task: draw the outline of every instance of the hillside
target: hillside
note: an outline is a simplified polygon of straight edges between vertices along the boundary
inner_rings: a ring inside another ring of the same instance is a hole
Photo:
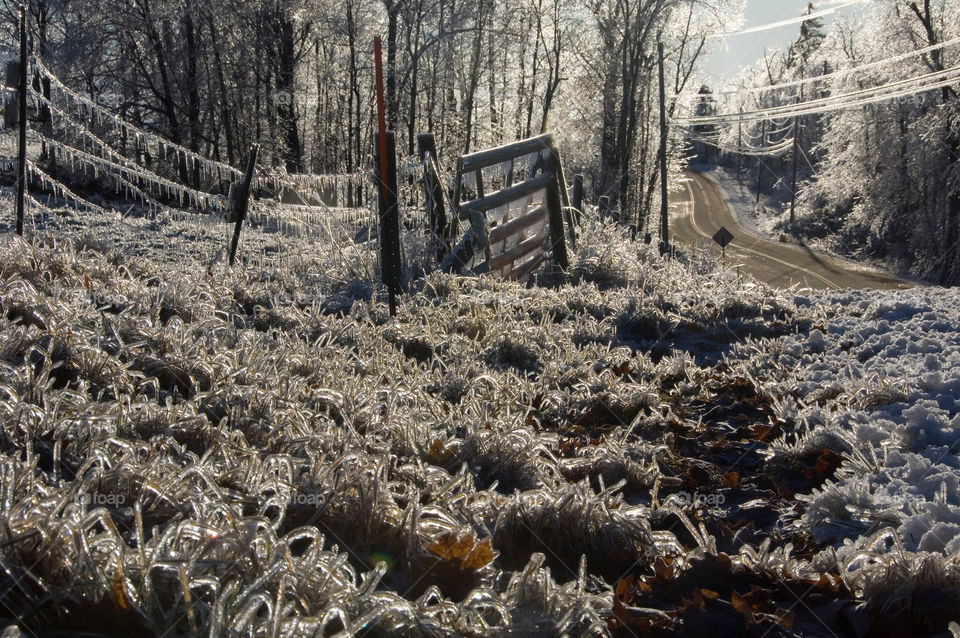
[[[26,243],[10,233],[11,203],[5,198],[0,215],[0,412],[3,428],[0,467],[0,615],[30,635],[63,629],[110,635],[656,635],[946,635],[960,597],[960,292],[936,288],[819,294],[771,290],[736,278],[697,256],[667,262],[614,227],[589,222],[569,275],[533,286],[432,274],[414,281],[395,320],[371,285],[376,261],[366,243],[330,241],[330,228],[280,234],[263,225],[245,232],[237,268],[224,266],[225,226],[189,219],[57,210],[38,212]]]

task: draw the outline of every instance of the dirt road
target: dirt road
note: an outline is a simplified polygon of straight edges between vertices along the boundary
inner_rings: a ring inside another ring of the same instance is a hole
[[[735,237],[726,248],[725,262],[728,267],[740,269],[744,274],[775,287],[788,287],[792,285],[815,289],[861,288],[888,289],[910,288],[912,284],[887,273],[851,261],[817,252],[805,247],[767,240],[747,231],[736,222],[720,191],[712,181],[699,173],[687,171],[685,189],[671,198],[671,241],[693,246],[705,247],[713,253],[720,255],[720,248],[711,238],[722,225]]]

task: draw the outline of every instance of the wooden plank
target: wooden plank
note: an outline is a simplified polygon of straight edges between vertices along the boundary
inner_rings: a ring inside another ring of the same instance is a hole
[[[463,172],[462,158],[458,158],[456,163],[453,198],[451,202],[455,209],[459,209],[462,193],[462,182],[464,171]],[[458,216],[454,215],[454,220],[456,220]]]
[[[507,204],[545,188],[554,181],[554,176],[550,173],[544,173],[533,178],[491,194],[485,197],[469,201],[459,206],[461,211],[474,210],[485,212]]]
[[[541,206],[534,210],[495,227],[491,229],[489,236],[489,243],[494,244],[500,241],[504,240],[508,237],[541,221],[546,217],[547,211],[545,207]]]
[[[438,263],[443,261],[450,248],[450,233],[452,229],[448,223],[447,214],[449,207],[446,201],[447,194],[442,181],[438,164],[435,139],[432,133],[418,134],[417,140],[420,158],[424,165],[423,183],[426,201],[426,206],[431,231],[436,248],[436,258]]]
[[[476,250],[476,242],[474,236],[474,229],[470,226],[459,241],[445,258],[440,266],[441,271],[447,273],[462,273],[473,258]],[[474,273],[480,272],[475,269]]]
[[[568,233],[570,239],[571,247],[576,250],[576,232],[567,185],[565,179],[560,153],[556,148],[551,147],[550,160],[553,172],[558,177],[558,186]]]
[[[445,238],[447,229],[447,213],[446,192],[443,186],[439,168],[435,156],[429,154],[424,161],[424,185],[431,230],[435,235]]]
[[[535,271],[539,266],[543,264],[546,258],[546,253],[542,252],[524,264],[511,271],[507,278],[514,280],[520,280],[525,278]]]
[[[495,148],[480,151],[461,157],[462,171],[467,173],[491,166],[513,158],[534,153],[552,146],[552,135],[548,133],[536,137],[518,141]]]
[[[578,224],[580,222],[583,210],[584,180],[582,173],[574,176],[574,184],[571,205],[576,212],[577,220]]]
[[[508,265],[537,250],[542,249],[549,235],[548,229],[544,228],[541,232],[534,236],[526,239],[509,250],[502,253],[490,259],[489,270],[498,270],[503,268]]]
[[[547,189],[547,208],[551,237],[551,241],[554,263],[562,270],[566,271],[569,265],[566,247],[563,213],[563,209],[559,187],[556,180],[552,179]]]

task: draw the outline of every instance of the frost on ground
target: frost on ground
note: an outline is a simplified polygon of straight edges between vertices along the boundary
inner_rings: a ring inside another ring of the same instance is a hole
[[[357,232],[355,244],[325,228],[281,234],[282,223],[245,230],[237,269],[224,266],[225,232],[194,221],[44,210],[26,243],[0,228],[0,446],[0,617],[33,633],[60,630],[132,635],[704,635],[944,635],[960,600],[960,490],[957,451],[960,441],[960,296],[954,291],[844,292],[802,296],[737,282],[699,259],[662,261],[611,226],[588,223],[570,275],[534,286],[431,274],[413,281],[397,318],[391,318],[373,281],[375,253]]]

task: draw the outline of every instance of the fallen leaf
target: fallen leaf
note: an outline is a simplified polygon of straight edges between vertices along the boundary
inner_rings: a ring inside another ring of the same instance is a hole
[[[736,471],[732,471],[725,474],[722,478],[722,483],[723,487],[731,488],[740,487],[740,476]]]
[[[788,629],[791,629],[795,621],[795,614],[791,611],[788,610],[783,613],[777,615],[777,622],[782,626]]]
[[[626,601],[630,600],[628,596],[635,581],[635,577],[632,573],[620,579],[619,579],[615,587],[615,597],[620,600]]]
[[[654,571],[657,578],[666,581],[673,579],[672,559],[668,558],[658,557],[654,563]]]
[[[625,606],[620,600],[618,596],[615,596],[613,600],[613,610],[616,621],[620,626],[629,627],[631,623],[631,618]]]
[[[738,595],[735,592],[731,594],[731,605],[734,609],[734,610],[743,615],[748,625],[752,625],[755,621],[753,615],[752,605],[746,600]]]
[[[111,590],[115,602],[118,608],[123,611],[129,611],[134,607],[129,597],[126,590],[123,573],[118,568],[113,575]]]
[[[479,569],[491,563],[496,557],[497,553],[493,548],[489,537],[482,540],[477,539],[473,531],[460,534],[453,532],[448,532],[437,537],[434,542],[427,545],[427,550],[442,559],[454,563],[460,570]]]

